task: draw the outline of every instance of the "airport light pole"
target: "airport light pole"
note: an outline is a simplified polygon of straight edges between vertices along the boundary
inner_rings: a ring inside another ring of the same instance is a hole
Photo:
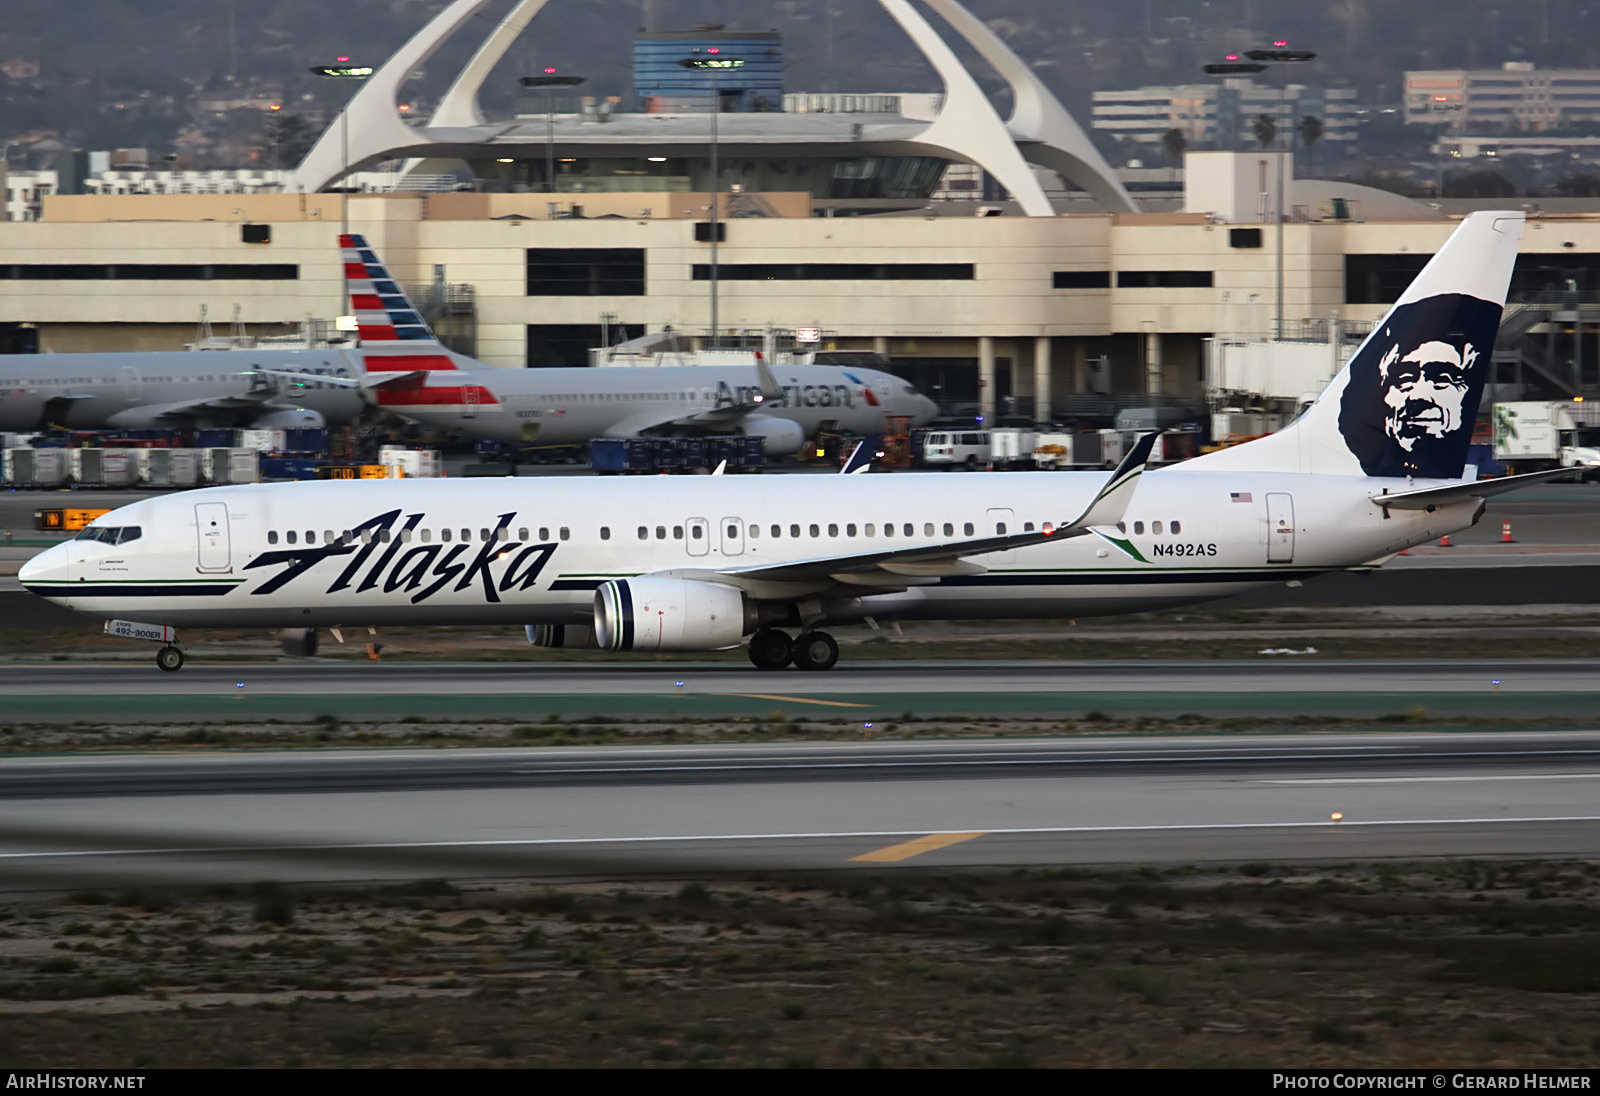
[[[526,88],[540,90],[545,93],[547,109],[547,132],[545,193],[555,193],[554,122],[554,96],[556,89],[578,87],[587,81],[584,76],[558,74],[555,68],[546,68],[541,75],[521,77],[520,84]]]
[[[1270,66],[1277,68],[1280,98],[1285,89],[1283,65],[1310,62],[1318,55],[1314,52],[1288,49],[1286,40],[1273,42],[1273,49],[1245,50],[1243,62],[1238,55],[1229,55],[1223,63],[1203,65],[1201,70],[1209,75],[1227,76],[1260,73]],[[1284,331],[1284,203],[1286,187],[1284,158],[1280,156],[1276,182],[1275,216],[1276,282],[1274,340],[1282,340]],[[1289,111],[1285,130],[1287,135],[1288,153],[1293,155],[1293,111]]]
[[[348,211],[349,189],[348,177],[350,172],[348,137],[349,101],[340,114],[341,128],[341,181],[344,185],[341,197],[341,239],[349,234],[349,220]],[[373,67],[353,64],[348,56],[340,56],[332,66],[312,66],[309,71],[314,75],[332,79],[363,80],[371,76],[375,71]],[[341,298],[336,315],[342,316],[350,301],[348,286],[349,282],[347,270],[341,260]]]
[[[712,115],[710,157],[711,191],[709,229],[710,241],[710,321],[712,350],[720,347],[719,305],[720,168],[719,163],[719,117],[722,110],[722,91],[719,80],[722,73],[742,69],[745,64],[744,59],[720,54],[719,48],[713,46],[704,54],[696,54],[680,60],[678,64],[685,69],[703,72],[710,77],[712,89]]]

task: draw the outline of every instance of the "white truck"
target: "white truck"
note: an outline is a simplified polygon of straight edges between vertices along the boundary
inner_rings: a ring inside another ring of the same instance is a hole
[[[1514,474],[1558,467],[1582,468],[1582,479],[1600,479],[1600,403],[1591,405],[1580,401],[1524,401],[1495,404],[1493,408],[1494,450],[1496,460]]]

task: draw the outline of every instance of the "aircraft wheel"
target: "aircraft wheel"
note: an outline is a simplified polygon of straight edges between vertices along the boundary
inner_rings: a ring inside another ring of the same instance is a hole
[[[777,670],[788,666],[793,659],[795,652],[794,643],[786,633],[772,629],[764,629],[757,632],[751,639],[748,651],[751,663],[758,669],[769,670]]]
[[[178,648],[171,646],[165,646],[158,650],[156,657],[156,663],[159,669],[166,672],[176,672],[184,665],[184,656]]]
[[[803,634],[794,643],[794,663],[799,669],[820,671],[831,669],[838,660],[838,646],[832,636],[824,632],[816,631]]]

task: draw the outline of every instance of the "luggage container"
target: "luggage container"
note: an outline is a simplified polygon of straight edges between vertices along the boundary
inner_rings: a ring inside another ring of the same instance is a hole
[[[201,472],[205,483],[217,485],[255,483],[259,481],[259,453],[255,450],[236,447],[210,448],[201,450]]]
[[[442,470],[442,461],[438,450],[415,450],[397,446],[385,446],[380,453],[380,463],[394,470],[391,478],[439,478]]]
[[[201,481],[201,450],[189,448],[174,448],[140,451],[141,478],[145,483],[153,486],[194,487]]]
[[[204,449],[233,448],[238,444],[237,439],[239,431],[232,429],[209,428],[197,430],[195,434],[195,443],[197,448]]]
[[[286,449],[287,431],[283,429],[245,429],[238,431],[237,447],[253,449],[259,452],[268,453],[282,452]]]
[[[329,430],[319,428],[292,428],[285,431],[284,450],[288,452],[315,454],[323,454],[328,451],[329,441]]]
[[[80,485],[113,487],[134,485],[139,480],[139,450],[121,449],[84,448],[65,450],[69,460],[69,475],[72,481]]]
[[[263,456],[259,464],[259,472],[262,482],[278,481],[314,480],[318,478],[319,462],[314,458],[274,457]]]
[[[1035,464],[1034,452],[1038,445],[1040,436],[1038,432],[1017,428],[999,428],[991,431],[991,467],[997,470],[1017,470],[1033,468]]]
[[[15,486],[59,486],[66,482],[69,469],[67,449],[52,449],[19,448],[6,450],[4,460],[4,474],[6,482]]]
[[[654,451],[651,438],[598,438],[590,442],[590,465],[594,470],[612,474],[646,472],[653,470]]]

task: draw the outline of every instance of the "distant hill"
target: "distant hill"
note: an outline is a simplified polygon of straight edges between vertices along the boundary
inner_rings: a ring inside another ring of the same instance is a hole
[[[39,75],[0,76],[0,141],[33,130],[58,130],[83,147],[149,145],[162,152],[179,133],[216,125],[196,112],[198,97],[233,90],[279,95],[293,109],[337,105],[349,88],[309,76],[305,67],[344,54],[379,63],[446,4],[437,0],[4,0],[0,23],[0,71],[30,71],[7,61],[38,59]],[[1311,81],[1357,87],[1368,102],[1394,102],[1406,67],[1496,66],[1506,60],[1531,60],[1543,66],[1600,66],[1600,0],[1166,0],[1107,4],[1086,0],[970,0],[970,8],[998,31],[1075,110],[1086,113],[1091,90],[1202,79],[1198,67],[1227,53],[1283,39],[1323,55],[1302,72]],[[934,75],[873,0],[554,0],[485,91],[487,106],[504,111],[513,101],[516,77],[546,64],[587,75],[594,94],[628,94],[630,38],[647,19],[657,29],[682,29],[699,22],[724,22],[736,29],[779,29],[785,33],[792,90],[936,90]],[[464,36],[428,64],[413,89],[426,106],[475,44]],[[487,33],[512,0],[497,0],[477,22],[477,39]]]

